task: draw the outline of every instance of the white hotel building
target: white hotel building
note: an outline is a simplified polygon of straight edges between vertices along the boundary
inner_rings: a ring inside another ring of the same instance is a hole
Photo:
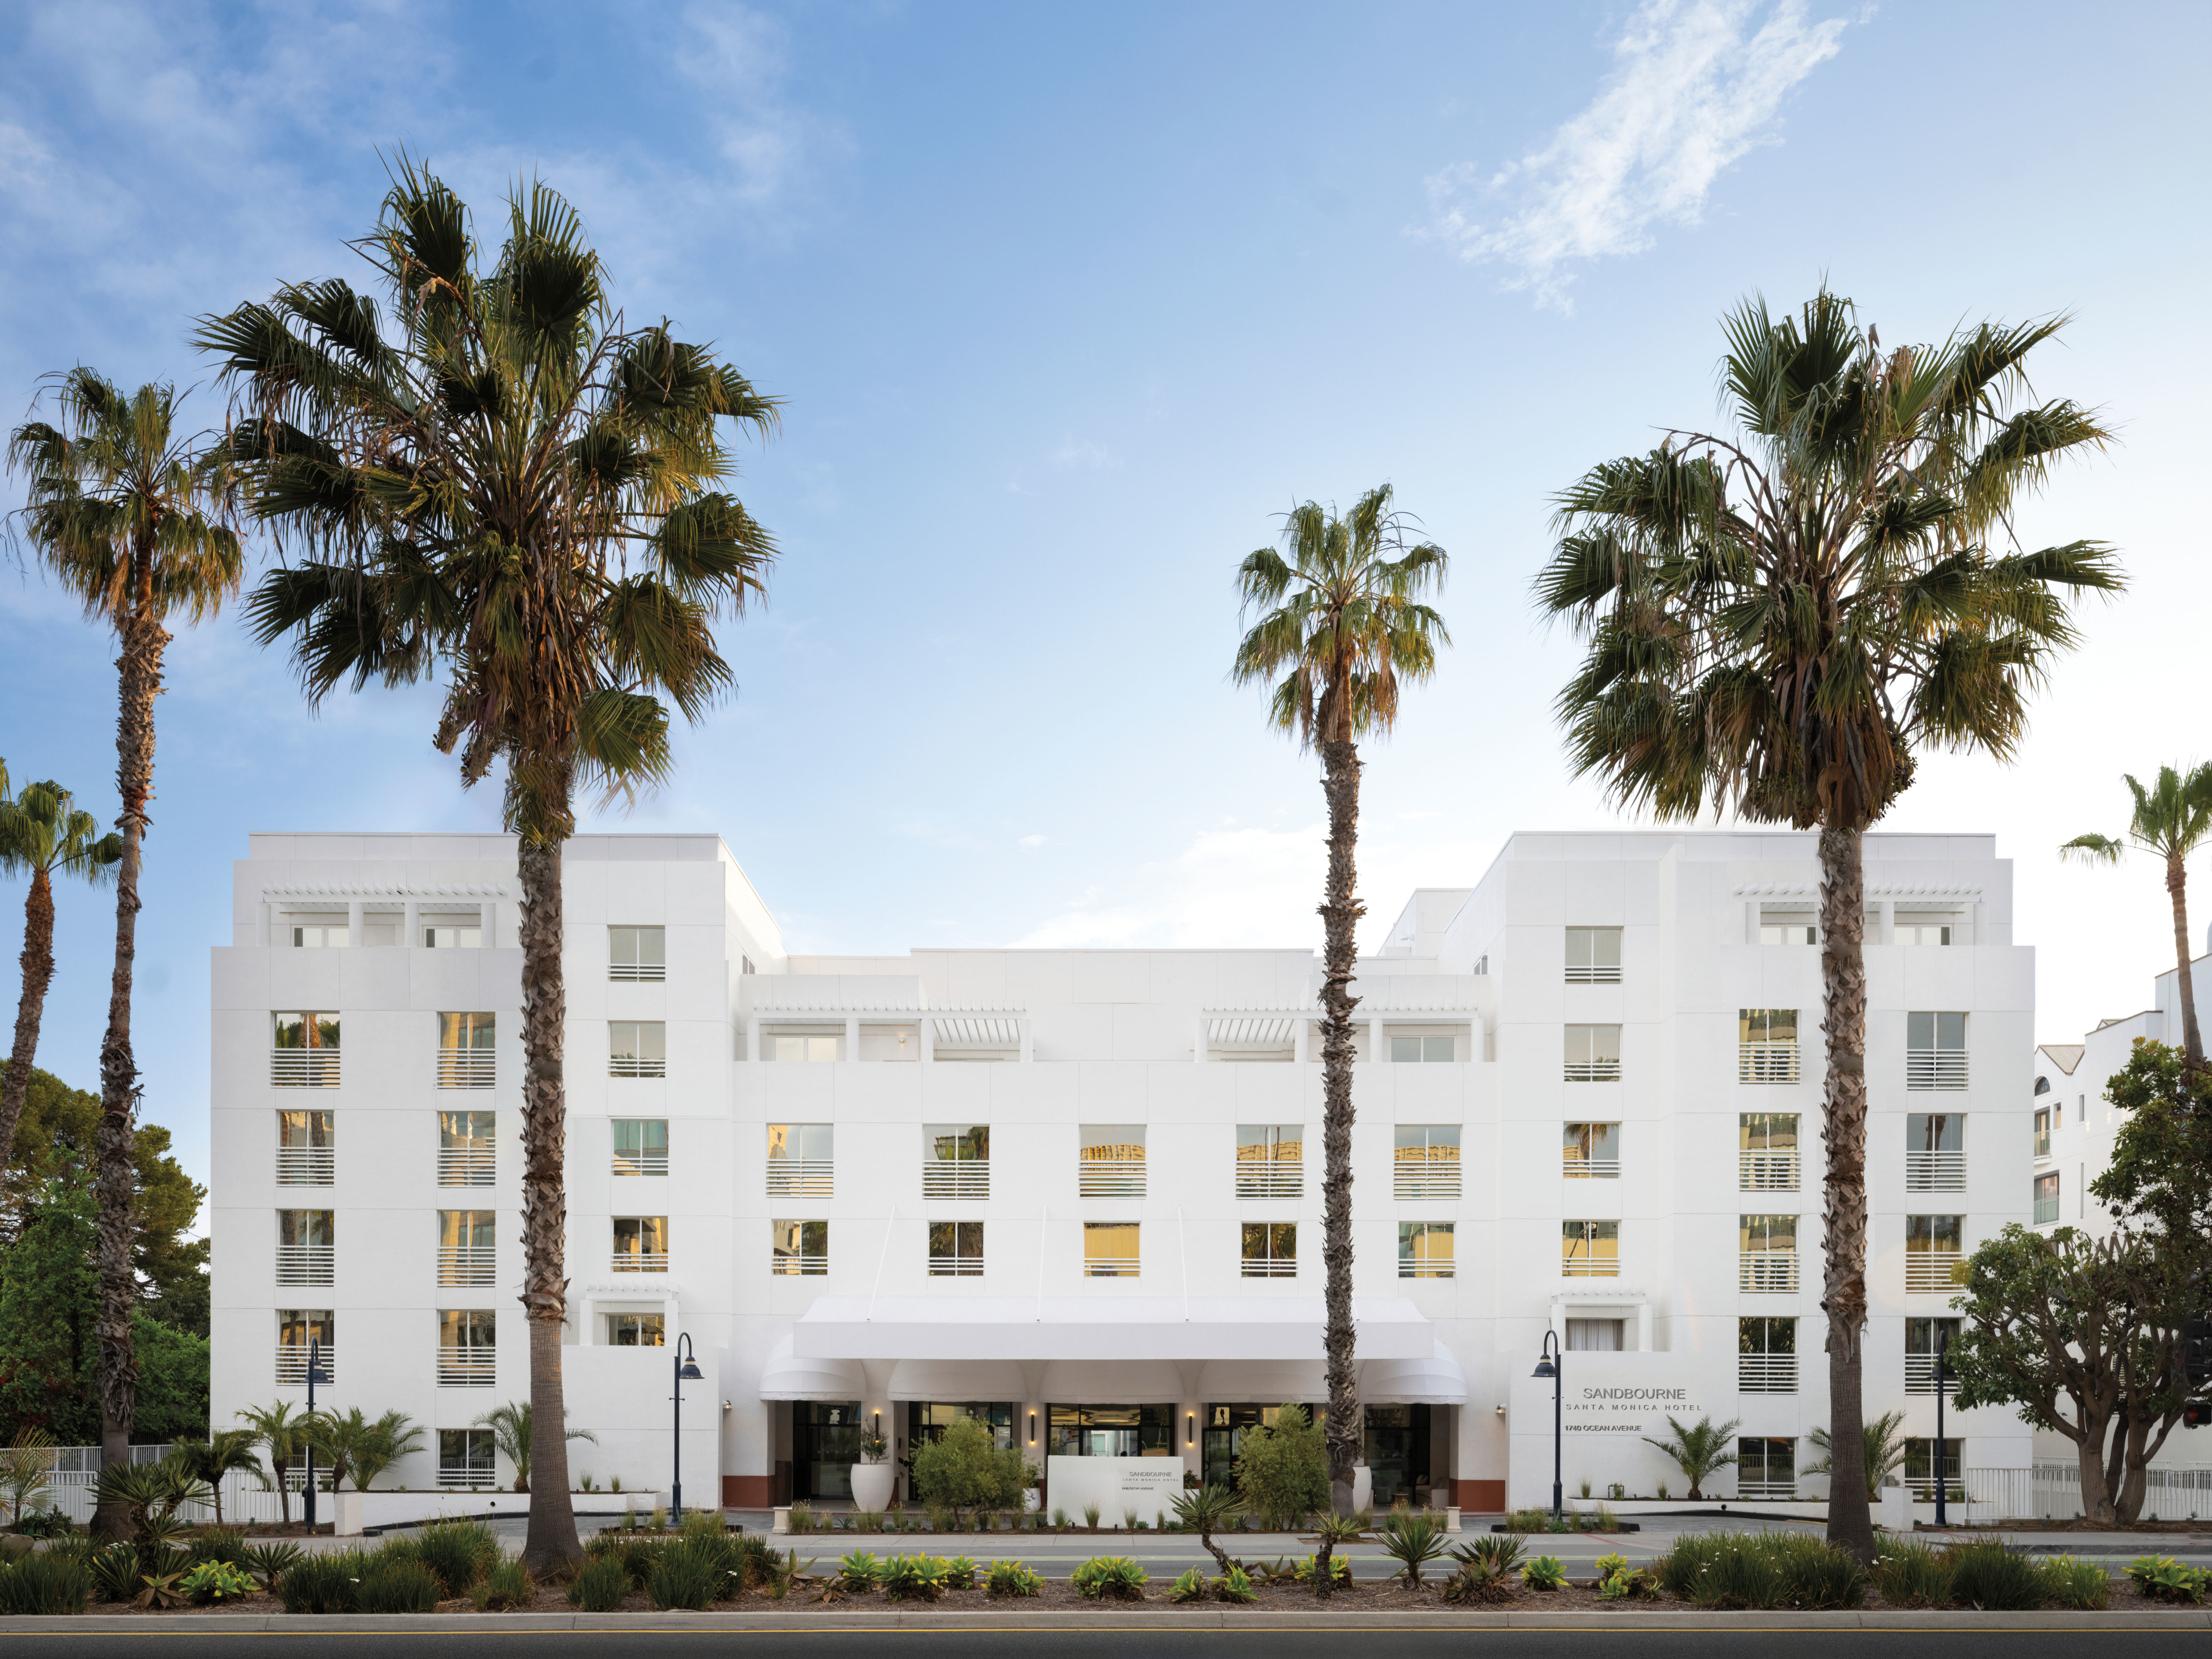
[[[844,1496],[860,1427],[878,1424],[898,1449],[967,1410],[1033,1456],[1162,1456],[1224,1477],[1239,1428],[1286,1399],[1322,1402],[1318,957],[1313,950],[922,950],[882,958],[799,957],[715,836],[580,836],[566,856],[568,1344],[563,1353],[575,1473],[641,1491],[666,1478],[671,1340],[688,1331],[707,1380],[686,1388],[684,1468],[736,1507]],[[1362,1388],[1375,1492],[1486,1510],[1549,1498],[1553,1401],[1528,1376],[1548,1328],[1566,1347],[1568,1492],[1650,1493],[1680,1474],[1641,1437],[1659,1419],[1591,1388],[1659,1390],[1679,1414],[1741,1419],[1741,1462],[1710,1483],[1723,1497],[1820,1497],[1808,1436],[1827,1419],[1820,1271],[1820,1002],[1814,838],[1798,834],[1516,835],[1474,886],[1419,890],[1358,980],[1354,1218]],[[336,1405],[400,1410],[433,1431],[386,1486],[506,1481],[477,1417],[528,1390],[520,1286],[518,893],[512,842],[500,836],[258,835],[234,870],[234,938],[213,952],[214,1417],[301,1393],[308,1337],[327,1346]],[[2030,1210],[2033,952],[2013,942],[2010,869],[1986,836],[1868,838],[1871,1230],[1866,1410],[1905,1409],[1924,1475],[1935,1426],[1929,1356],[1959,1254]],[[1972,1468],[2027,1468],[2030,1436],[2009,1413],[1952,1413],[1950,1455]]]

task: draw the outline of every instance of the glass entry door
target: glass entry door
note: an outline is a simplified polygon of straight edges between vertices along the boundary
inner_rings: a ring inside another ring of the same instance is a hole
[[[793,1405],[793,1498],[814,1500],[850,1499],[850,1468],[860,1460],[861,1413],[860,1402],[795,1401]]]

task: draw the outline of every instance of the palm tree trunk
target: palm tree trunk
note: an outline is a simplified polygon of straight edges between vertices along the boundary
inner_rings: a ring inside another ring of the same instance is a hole
[[[1820,833],[1822,975],[1826,1059],[1823,1136],[1826,1152],[1824,1307],[1828,1320],[1831,1462],[1827,1540],[1869,1567],[1875,1559],[1872,1524],[1864,1478],[1863,1342],[1868,1305],[1865,1276],[1867,1218],[1865,1171],[1867,1110],[1865,1060],[1867,1006],[1863,948],[1864,909],[1862,831],[1824,827]]]
[[[2185,870],[2182,857],[2170,854],[2167,861],[2166,884],[2172,900],[2178,971],[2177,993],[2179,999],[2185,1060],[2191,1069],[2203,1069],[2205,1060],[2194,1000],[2191,963],[2185,898]]]
[[[140,604],[119,623],[118,820],[124,850],[118,869],[116,945],[107,1027],[100,1054],[102,1101],[97,1147],[100,1289],[98,1376],[101,1404],[103,1463],[112,1467],[127,1462],[134,1424],[137,1371],[131,1321],[137,1290],[132,1261],[135,1113],[140,1088],[131,1041],[131,1005],[143,841],[148,821],[155,750],[155,701],[160,691],[162,654],[170,637],[153,608],[149,589],[151,548],[141,549]],[[125,1509],[111,1504],[94,1511],[94,1535],[120,1540],[133,1531]]]
[[[1320,908],[1325,934],[1322,1043],[1324,1113],[1323,1256],[1325,1269],[1325,1374],[1329,1398],[1326,1435],[1333,1512],[1340,1516],[1352,1513],[1353,1470],[1362,1451],[1362,1421],[1356,1383],[1352,1283],[1351,1139],[1355,1114],[1352,1082],[1355,1050],[1352,1012],[1358,1000],[1348,989],[1356,969],[1355,928],[1364,910],[1357,896],[1356,852],[1360,764],[1355,743],[1336,738],[1320,743],[1329,822],[1328,871],[1324,902]],[[1331,1591],[1324,1573],[1316,1573],[1316,1594],[1325,1598]]]
[[[526,1259],[525,1310],[528,1322],[532,1426],[530,1508],[523,1561],[539,1577],[573,1567],[583,1556],[573,1513],[567,1464],[562,1342],[566,1314],[565,1241],[565,1093],[562,1060],[565,1021],[565,991],[561,956],[563,934],[561,841],[535,842],[526,836],[519,840],[524,1058],[523,1229]]]
[[[12,1144],[26,1102],[42,1018],[43,1006],[54,969],[52,942],[54,908],[50,872],[43,867],[34,870],[26,904],[25,944],[21,956],[21,987],[14,1042],[4,1084],[0,1084],[0,1170],[4,1170],[12,1153]]]

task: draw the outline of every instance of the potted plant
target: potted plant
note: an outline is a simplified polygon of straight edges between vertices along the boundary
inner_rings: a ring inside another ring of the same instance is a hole
[[[879,1513],[889,1509],[897,1468],[886,1461],[890,1447],[879,1431],[871,1430],[861,1436],[858,1444],[863,1462],[851,1468],[852,1498],[856,1510]]]

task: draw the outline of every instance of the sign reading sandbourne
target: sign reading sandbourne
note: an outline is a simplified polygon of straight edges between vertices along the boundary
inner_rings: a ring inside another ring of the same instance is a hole
[[[1680,1474],[1664,1455],[1644,1440],[1666,1438],[1668,1417],[1687,1427],[1709,1414],[1721,1421],[1737,1414],[1734,1398],[1722,1399],[1718,1413],[1693,1356],[1686,1353],[1632,1352],[1571,1352],[1563,1356],[1562,1474],[1570,1495],[1586,1480],[1601,1497],[1618,1480],[1633,1492],[1650,1493],[1658,1481],[1672,1480],[1680,1490]],[[1513,1381],[1509,1491],[1514,1503],[1548,1503],[1553,1468],[1553,1384],[1523,1375]]]

